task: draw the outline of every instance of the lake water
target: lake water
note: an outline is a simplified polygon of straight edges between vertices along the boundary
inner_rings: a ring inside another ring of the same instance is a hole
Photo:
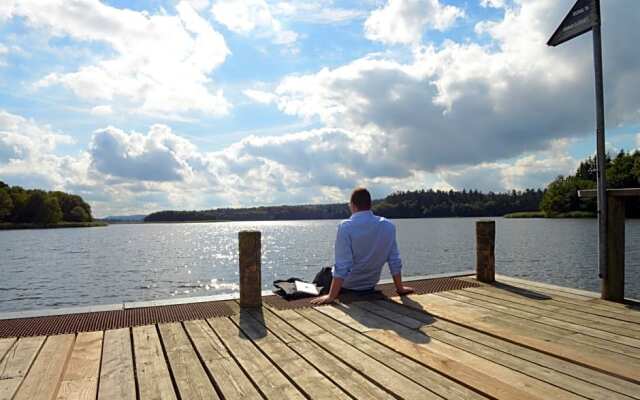
[[[317,221],[239,222],[186,224],[160,224],[114,225],[96,228],[42,230],[0,231],[0,311],[14,311],[46,308],[117,303],[238,292],[237,231],[255,229],[262,231],[263,253],[262,265],[264,289],[270,289],[273,279],[296,277],[311,280],[320,267],[331,265],[337,221]],[[497,218],[496,223],[496,269],[497,273],[570,287],[599,291],[596,261],[596,220],[514,220]],[[475,218],[453,218],[449,219],[417,219],[395,220],[405,277],[474,269],[475,264]],[[640,299],[640,220],[627,221],[627,243],[626,296]],[[383,277],[388,277],[386,266]]]

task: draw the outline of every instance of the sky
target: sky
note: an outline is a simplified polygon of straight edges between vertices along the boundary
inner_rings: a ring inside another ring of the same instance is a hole
[[[500,191],[543,187],[558,175],[573,173],[579,162],[595,152],[594,79],[591,33],[554,48],[545,44],[575,0],[181,0],[1,0],[0,5],[0,180],[12,185],[78,193],[93,206],[94,216],[147,213],[167,209],[200,209],[262,205],[346,202],[353,187],[366,185],[377,199],[397,190],[427,189]],[[640,149],[640,29],[640,5],[637,0],[602,1],[607,151]]]

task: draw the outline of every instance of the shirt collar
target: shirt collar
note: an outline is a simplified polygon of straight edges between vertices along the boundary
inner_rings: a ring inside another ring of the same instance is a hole
[[[373,214],[371,210],[365,210],[363,211],[359,211],[352,214],[351,217],[353,219],[370,216],[374,215]]]

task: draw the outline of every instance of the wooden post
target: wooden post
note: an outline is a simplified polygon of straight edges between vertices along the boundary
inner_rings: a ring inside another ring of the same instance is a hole
[[[608,241],[607,272],[606,276],[602,281],[602,287],[601,296],[603,299],[620,302],[624,300],[625,238],[625,198],[616,196],[609,195],[608,200],[607,237]]]
[[[261,278],[261,232],[257,231],[241,231],[238,236],[239,238],[239,265],[240,287],[240,307],[260,307],[262,304],[261,287],[262,289]]]
[[[495,221],[478,221],[476,224],[476,240],[477,262],[476,270],[477,272],[477,280],[487,283],[491,283],[495,281]]]

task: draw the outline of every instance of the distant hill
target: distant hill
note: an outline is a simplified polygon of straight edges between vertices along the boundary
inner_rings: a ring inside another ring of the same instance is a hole
[[[393,218],[463,217],[477,217],[500,216],[510,213],[537,210],[544,194],[542,190],[529,189],[525,191],[514,191],[507,193],[484,193],[477,191],[438,191],[428,190],[396,192],[383,199],[373,201],[373,211],[378,215]],[[242,208],[227,208],[196,211],[163,211],[152,213],[145,218],[144,222],[241,221],[331,219],[345,219],[350,215],[346,202],[338,204],[291,205]]]
[[[123,215],[119,216],[108,216],[104,218],[102,219],[106,221],[119,222],[141,222],[145,220],[146,215]]]

